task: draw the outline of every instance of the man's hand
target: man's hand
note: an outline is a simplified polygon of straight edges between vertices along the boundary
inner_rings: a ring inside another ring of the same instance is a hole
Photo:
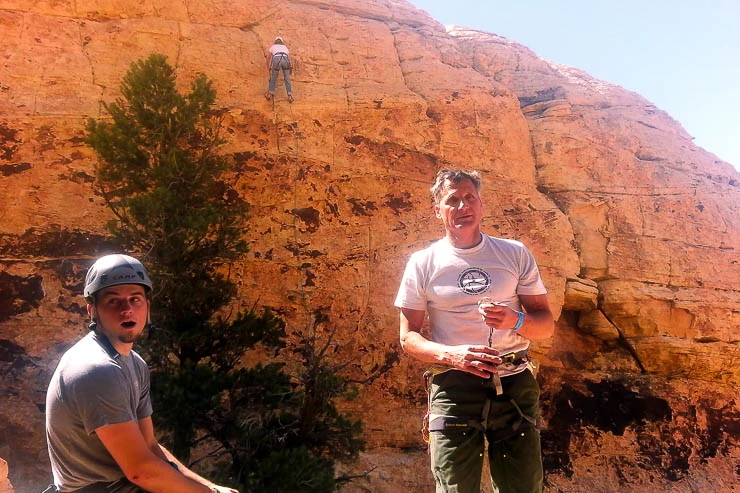
[[[235,489],[228,487],[216,485],[214,483],[213,487],[214,493],[239,493],[239,491]]]
[[[485,379],[489,378],[492,374],[497,372],[497,367],[502,361],[497,350],[487,346],[481,345],[461,345],[459,346],[448,346],[445,357],[455,369],[463,371],[480,377]]]
[[[518,312],[503,304],[483,303],[479,305],[478,310],[486,324],[490,327],[497,330],[508,330],[514,328],[518,320]]]

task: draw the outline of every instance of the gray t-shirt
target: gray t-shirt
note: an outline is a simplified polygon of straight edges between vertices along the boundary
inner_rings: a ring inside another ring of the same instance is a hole
[[[132,350],[128,356],[120,355],[101,333],[95,331],[89,333],[64,354],[51,379],[46,398],[46,432],[48,448],[55,484],[63,491],[72,491],[96,482],[111,482],[121,479],[124,475],[121,469],[96,435],[95,430],[105,425],[136,421],[151,416],[152,408],[149,392],[150,378],[148,367],[142,358]]]

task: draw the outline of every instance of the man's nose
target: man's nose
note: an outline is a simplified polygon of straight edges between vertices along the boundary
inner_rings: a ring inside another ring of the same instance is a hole
[[[123,300],[120,304],[119,309],[123,312],[127,311],[131,311],[132,307],[132,305],[130,301],[128,300]]]

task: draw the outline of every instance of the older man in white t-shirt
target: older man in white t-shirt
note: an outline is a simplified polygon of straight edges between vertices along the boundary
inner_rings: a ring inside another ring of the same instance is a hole
[[[539,391],[527,352],[530,340],[550,337],[554,329],[553,318],[536,262],[527,248],[518,241],[491,237],[482,233],[479,227],[483,212],[479,173],[445,170],[438,173],[432,188],[435,214],[445,227],[445,237],[423,250],[414,253],[407,264],[395,303],[400,310],[400,339],[404,352],[430,365],[430,403],[426,426],[429,436],[432,467],[438,492],[478,492],[480,488],[484,446],[487,440],[491,480],[499,492],[542,492],[543,478],[539,434]],[[422,335],[422,328],[428,315],[429,336]]]

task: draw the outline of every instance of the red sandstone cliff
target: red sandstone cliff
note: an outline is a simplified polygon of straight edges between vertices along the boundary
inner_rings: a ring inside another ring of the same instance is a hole
[[[91,186],[95,156],[81,141],[84,118],[101,116],[99,101],[111,101],[130,62],[156,52],[167,54],[184,86],[195,72],[203,72],[216,81],[220,105],[228,110],[229,151],[239,165],[239,189],[253,206],[248,237],[253,251],[237,271],[242,288],[238,304],[276,306],[295,328],[306,322],[303,306],[321,307],[342,330],[339,343],[343,354],[365,355],[353,370],[361,374],[383,363],[386,354],[397,352],[397,315],[391,304],[408,255],[442,233],[431,213],[428,188],[435,170],[445,166],[476,168],[484,173],[485,228],[490,234],[521,239],[536,253],[559,323],[553,339],[537,344],[546,423],[542,441],[550,491],[707,491],[739,488],[740,409],[737,400],[740,372],[735,365],[740,319],[740,173],[696,146],[678,123],[643,98],[572,68],[546,62],[526,48],[496,35],[461,29],[448,32],[425,13],[400,0],[271,2],[211,0],[35,2],[3,0],[0,4],[0,370],[0,455],[10,463],[10,478],[20,491],[39,489],[49,477],[43,434],[43,402],[47,382],[62,351],[83,332],[80,280],[88,263],[105,245],[102,224],[109,216]],[[345,491],[428,491],[430,479],[418,429],[425,401],[419,365],[402,355],[399,364],[347,409],[363,413],[370,449],[348,471],[376,470]],[[279,86],[275,104],[266,102],[265,49],[277,33],[284,37],[298,63],[294,78],[296,102],[289,105]]]

